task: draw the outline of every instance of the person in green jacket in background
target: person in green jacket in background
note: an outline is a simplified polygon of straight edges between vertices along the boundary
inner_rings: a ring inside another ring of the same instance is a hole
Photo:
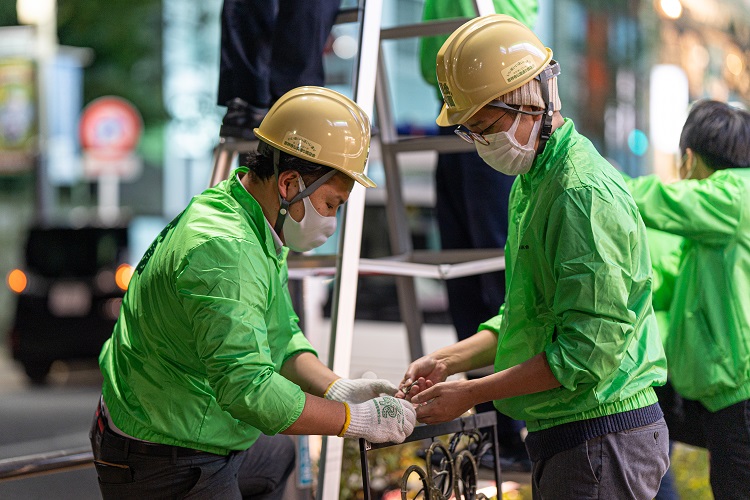
[[[680,147],[683,156],[680,171],[682,181],[667,185],[652,175],[629,179],[627,183],[647,226],[685,238],[679,269],[674,285],[666,347],[671,382],[678,394],[693,404],[693,410],[698,411],[701,425],[692,432],[703,441],[710,454],[710,480],[715,499],[747,499],[750,495],[750,167],[750,113],[715,100],[703,100],[692,106],[681,134]]]
[[[516,177],[510,197],[509,235],[505,248],[507,285],[505,304],[497,315],[486,320],[474,336],[415,360],[407,369],[397,397],[409,398],[416,407],[418,421],[431,424],[453,419],[480,402],[491,401],[500,412],[527,423],[526,446],[531,459],[534,499],[613,498],[652,499],[668,466],[668,430],[653,387],[666,383],[666,361],[652,306],[652,273],[643,221],[622,177],[562,113],[557,87],[558,62],[528,27],[511,17],[498,14],[476,18],[457,29],[442,46],[436,60],[437,77],[445,103],[436,123],[457,126],[455,133],[473,144],[488,166]],[[494,360],[494,374],[473,380],[445,381],[449,375],[491,365]]]
[[[503,249],[508,235],[508,199],[514,177],[487,167],[475,150],[464,152],[438,154],[435,176],[436,199],[435,207],[442,249]],[[505,299],[505,271],[488,273],[445,281],[449,309],[458,340],[463,340],[473,335],[484,320],[496,314]],[[496,413],[501,467],[505,470],[529,471],[531,466],[522,438],[524,422],[511,419],[502,413]],[[443,102],[436,75],[435,62],[439,50],[448,37],[445,35],[421,38],[419,50],[421,74],[425,81],[434,86],[436,94],[436,110]],[[423,9],[423,21],[477,16],[473,0],[426,0]],[[537,19],[538,0],[493,0],[495,12],[512,16],[533,29]],[[489,452],[479,460],[481,465],[492,467],[495,455]],[[476,405],[476,412],[496,411],[490,401]],[[439,135],[453,136],[453,127],[438,127]],[[476,377],[469,372],[469,378]]]
[[[683,239],[675,235],[647,227],[647,233],[649,252],[652,264],[653,276],[653,282],[652,301],[663,345],[666,344],[669,327],[669,310],[671,306],[674,284],[678,270]],[[675,392],[669,381],[669,376],[666,384],[655,388],[670,434],[670,458],[676,436],[682,430],[685,417],[683,411],[683,400]],[[676,487],[672,466],[663,478],[654,500],[677,500],[679,496]]]
[[[200,194],[157,237],[138,264],[128,289],[113,333],[98,358],[103,376],[102,395],[90,433],[100,488],[104,498],[280,499],[295,460],[294,442],[286,435],[313,434],[363,438],[373,442],[402,442],[413,430],[416,413],[409,402],[392,397],[397,388],[387,380],[343,379],[322,364],[299,327],[288,290],[288,249],[302,252],[318,247],[335,232],[337,210],[346,202],[355,181],[369,188],[375,185],[364,173],[370,142],[370,120],[352,100],[327,88],[308,86],[290,90],[275,103],[254,133],[260,140],[257,154],[248,156],[233,176]]]

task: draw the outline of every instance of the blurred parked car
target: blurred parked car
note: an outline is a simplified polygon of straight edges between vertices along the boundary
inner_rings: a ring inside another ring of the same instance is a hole
[[[11,270],[5,282],[17,296],[15,315],[8,337],[13,358],[21,363],[33,384],[44,384],[53,361],[96,359],[104,342],[110,336],[118,316],[122,299],[132,273],[132,267],[127,263],[128,231],[127,227],[32,227],[29,232],[25,248],[25,264],[22,268]]]

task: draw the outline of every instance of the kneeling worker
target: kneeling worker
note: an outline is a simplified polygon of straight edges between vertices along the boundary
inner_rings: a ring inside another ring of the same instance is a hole
[[[280,498],[294,463],[294,443],[287,435],[306,434],[363,437],[372,442],[402,442],[413,430],[416,412],[410,403],[391,397],[397,388],[386,380],[342,379],[322,364],[301,331],[288,292],[287,250],[304,251],[320,246],[335,232],[337,209],[347,201],[355,181],[368,188],[375,185],[364,173],[370,142],[370,119],[353,101],[338,93],[322,87],[299,87],[280,97],[255,132],[261,141],[258,150],[231,177],[197,196],[156,238],[136,268],[113,333],[99,356],[104,388],[90,436],[103,498]]]

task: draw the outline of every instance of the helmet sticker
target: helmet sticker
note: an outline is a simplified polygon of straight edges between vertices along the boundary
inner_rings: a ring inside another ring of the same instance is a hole
[[[314,159],[318,157],[321,151],[322,147],[321,145],[292,132],[287,132],[283,141],[283,145],[288,147]]]
[[[449,87],[447,83],[438,82],[439,88],[443,97],[444,101],[448,107],[454,107],[456,106],[452,95]]]
[[[536,66],[534,60],[531,55],[528,55],[501,71],[501,73],[507,83],[512,84],[525,75],[535,70]]]

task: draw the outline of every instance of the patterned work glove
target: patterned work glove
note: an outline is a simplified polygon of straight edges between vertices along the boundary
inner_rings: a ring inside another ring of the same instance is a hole
[[[382,443],[386,442],[401,443],[411,434],[414,428],[416,419],[416,411],[410,402],[389,396],[385,396],[369,400],[359,404],[352,404],[344,403],[347,410],[347,418],[342,431],[338,436],[348,438],[363,438],[373,443]]]
[[[383,394],[393,395],[397,392],[398,388],[388,380],[382,379],[349,379],[341,378],[334,381],[328,388],[324,394],[324,398],[335,401],[353,403],[362,403]]]

